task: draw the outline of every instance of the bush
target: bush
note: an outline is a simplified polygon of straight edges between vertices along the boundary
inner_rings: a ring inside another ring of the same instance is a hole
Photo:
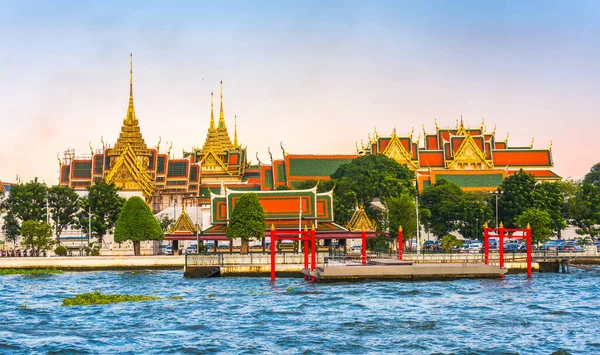
[[[60,245],[56,247],[54,251],[57,256],[66,256],[67,254],[67,249],[63,246]]]

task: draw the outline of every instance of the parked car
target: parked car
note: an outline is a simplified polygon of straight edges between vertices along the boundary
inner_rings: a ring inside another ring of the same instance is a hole
[[[425,240],[422,249],[425,251],[435,251],[436,249],[436,244],[435,242],[430,240]]]
[[[172,247],[170,246],[166,246],[163,250],[163,255],[173,255]]]
[[[185,251],[186,254],[192,254],[197,252],[197,246],[195,245],[191,245],[187,247]]]
[[[505,253],[510,252],[514,253],[515,252],[521,252],[524,250],[522,249],[521,249],[519,244],[513,243],[509,243],[504,245],[504,251]]]
[[[566,242],[560,246],[559,245],[559,250],[564,251],[583,251],[583,247],[579,245],[574,241],[568,241]]]

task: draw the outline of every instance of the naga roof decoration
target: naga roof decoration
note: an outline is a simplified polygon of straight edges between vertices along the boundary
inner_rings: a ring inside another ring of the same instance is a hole
[[[350,232],[359,231],[363,230],[372,232],[376,231],[376,225],[375,221],[370,219],[367,215],[365,210],[363,206],[361,206],[356,208],[354,213],[348,223],[347,228]]]
[[[191,220],[188,214],[185,209],[185,204],[182,212],[179,217],[175,224],[168,230],[169,234],[177,234],[177,232],[189,234],[189,233],[194,234],[199,230]]]
[[[154,184],[152,178],[138,159],[131,146],[128,143],[120,156],[119,156],[106,177],[107,183],[114,182],[119,187],[125,190],[142,190],[144,195],[148,199],[151,197],[154,190]]]
[[[133,99],[132,80],[132,57],[130,54],[130,86],[129,103],[126,116],[123,122],[120,134],[115,145],[108,153],[112,161],[122,154],[126,146],[130,145],[137,157],[142,157],[142,161],[146,166],[151,153],[142,136],[136,115],[135,114]]]

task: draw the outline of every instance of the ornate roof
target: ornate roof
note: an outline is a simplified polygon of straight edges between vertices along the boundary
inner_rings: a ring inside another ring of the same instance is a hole
[[[365,211],[363,206],[355,208],[355,212],[348,223],[347,228],[350,232],[366,230],[365,231],[373,232],[376,231],[376,225],[375,221],[370,219],[367,215]]]
[[[222,93],[222,82],[221,80],[220,107],[219,123],[215,129],[213,95],[211,92],[211,112],[210,125],[208,130],[206,139],[200,152],[202,156],[206,154],[211,150],[217,154],[222,154],[229,150],[236,148],[232,142],[227,130],[224,117]]]
[[[124,119],[120,134],[114,147],[106,153],[111,157],[116,157],[121,155],[127,145],[130,145],[136,156],[141,156],[148,157],[152,155],[143,138],[138,124],[138,120],[135,114],[133,99],[132,82],[132,57],[130,54],[130,86],[129,103],[126,115]]]
[[[147,200],[151,197],[154,190],[154,184],[150,175],[137,157],[131,146],[128,143],[120,156],[119,156],[106,177],[107,183],[114,182],[119,187],[125,190],[137,190],[141,189]]]
[[[198,231],[198,229],[191,220],[185,209],[185,205],[183,210],[175,224],[169,229],[169,234],[177,234],[177,232],[182,233],[189,233],[194,234]]]

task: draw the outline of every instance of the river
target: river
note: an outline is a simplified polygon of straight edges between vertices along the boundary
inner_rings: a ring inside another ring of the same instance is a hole
[[[600,354],[599,324],[600,316],[600,272],[575,270],[570,274],[536,274],[529,280],[523,274],[507,275],[505,279],[426,282],[369,282],[314,284],[295,278],[280,278],[272,285],[267,278],[235,278],[183,279],[181,271],[119,271],[73,272],[44,276],[17,275],[0,276],[0,354],[553,354]],[[65,307],[60,305],[64,298],[95,290],[105,293],[127,293],[164,297],[158,301],[92,306]]]

